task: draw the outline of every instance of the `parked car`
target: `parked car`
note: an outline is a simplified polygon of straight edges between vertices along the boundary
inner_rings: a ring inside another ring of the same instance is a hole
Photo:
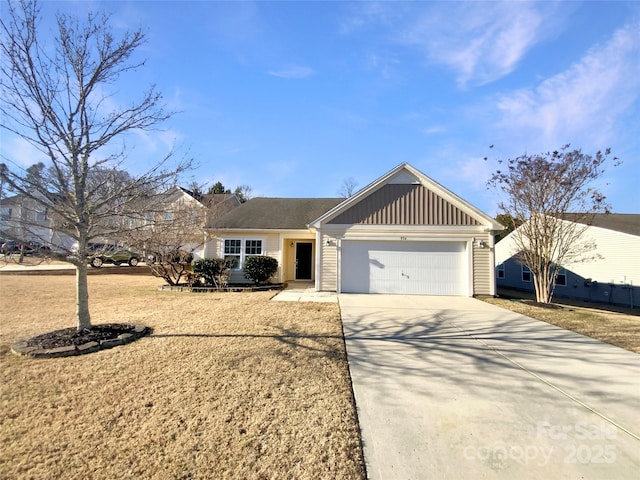
[[[0,248],[0,252],[5,255],[11,253],[16,252],[20,250],[20,242],[8,240],[1,244]]]
[[[19,253],[22,249],[23,255],[41,254],[43,255],[51,252],[51,248],[49,246],[41,244],[37,242],[29,241],[31,242],[22,242],[10,240],[3,243],[0,247],[0,252],[3,254]]]
[[[140,255],[137,253],[130,250],[112,245],[100,244],[89,244],[89,249],[91,253],[89,256],[89,262],[92,267],[96,268],[100,268],[103,264],[108,263],[116,265],[120,265],[125,263],[133,267],[137,266],[140,260]]]

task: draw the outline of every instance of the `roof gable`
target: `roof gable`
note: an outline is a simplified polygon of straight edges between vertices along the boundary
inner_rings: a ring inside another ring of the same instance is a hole
[[[390,183],[383,186],[364,199],[350,207],[327,222],[329,224],[393,225],[456,225],[475,226],[481,224],[475,218],[420,184],[408,184]]]
[[[485,226],[495,230],[502,230],[504,227],[490,217],[408,164],[403,163],[375,181],[311,223],[316,228],[323,224],[397,225],[460,226]]]

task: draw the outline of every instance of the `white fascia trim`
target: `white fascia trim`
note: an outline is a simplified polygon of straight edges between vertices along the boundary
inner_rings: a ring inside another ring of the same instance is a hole
[[[412,237],[408,236],[401,239],[397,236],[379,236],[361,235],[359,236],[336,237],[337,241],[349,242],[352,241],[381,241],[396,242],[400,243],[405,242],[452,242],[465,243],[469,242],[473,245],[474,238],[467,235],[457,237],[453,236],[420,236]]]
[[[204,230],[214,233],[227,234],[235,234],[243,232],[247,232],[267,234],[280,234],[284,233],[289,234],[298,234],[300,235],[313,233],[306,229],[255,229],[251,228],[233,229],[228,228],[226,229],[219,228],[205,227]]]
[[[336,232],[370,232],[374,233],[378,232],[382,232],[386,233],[390,232],[413,233],[439,233],[472,234],[486,233],[485,227],[481,226],[439,226],[417,225],[369,225],[333,224],[323,226],[322,231],[328,234]]]

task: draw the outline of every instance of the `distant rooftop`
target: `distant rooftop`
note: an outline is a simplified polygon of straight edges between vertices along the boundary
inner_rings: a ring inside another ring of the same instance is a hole
[[[633,235],[640,236],[640,214],[620,214],[611,213],[607,214],[595,214],[591,222],[584,222],[580,221],[579,223],[587,223],[594,226]],[[571,219],[571,214],[567,214],[564,218]]]

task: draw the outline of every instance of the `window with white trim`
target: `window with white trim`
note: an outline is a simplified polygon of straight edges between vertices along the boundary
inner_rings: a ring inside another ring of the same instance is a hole
[[[497,266],[497,278],[502,279],[506,278],[505,277],[505,271],[503,263]]]
[[[224,239],[224,259],[232,259],[231,269],[241,269],[247,257],[264,255],[264,251],[263,247],[264,243],[262,239]]]
[[[567,284],[567,278],[565,269],[560,267],[559,269],[558,267],[558,272],[556,277],[555,284],[557,286],[566,286]]]
[[[226,239],[224,245],[224,259],[232,261],[230,266],[232,269],[236,269],[240,268],[241,252],[242,240],[238,239]]]
[[[526,265],[522,265],[522,281],[525,282],[531,282],[532,280],[532,274],[530,270]]]

